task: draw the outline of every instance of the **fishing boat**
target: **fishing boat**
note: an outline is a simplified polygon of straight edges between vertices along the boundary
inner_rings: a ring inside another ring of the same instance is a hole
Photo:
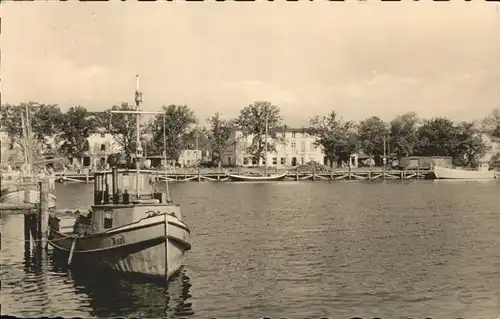
[[[281,174],[268,174],[268,167],[267,163],[268,151],[268,116],[269,112],[266,108],[265,129],[265,134],[264,153],[266,158],[265,165],[265,171],[263,176],[250,175],[232,174],[227,173],[227,176],[233,181],[256,182],[279,181],[284,179],[288,173],[288,171]]]
[[[463,180],[465,179],[469,180],[488,179],[495,179],[496,177],[495,171],[488,170],[488,164],[480,164],[477,170],[469,170],[453,168],[448,168],[440,166],[435,165],[433,169],[433,173],[436,179],[459,179]]]
[[[136,102],[136,111],[112,111],[116,113],[136,114],[137,122],[137,141],[135,170],[113,168],[109,170],[94,173],[94,201],[89,210],[67,220],[53,216],[49,216],[49,229],[48,242],[56,251],[66,257],[68,265],[74,264],[101,267],[122,272],[163,278],[167,280],[182,267],[184,253],[192,248],[189,242],[190,229],[182,219],[180,206],[171,203],[167,181],[165,194],[152,189],[149,171],[141,171],[142,150],[139,138],[139,114],[165,114],[157,112],[139,112],[140,96],[137,79]],[[166,144],[164,135],[164,156],[166,159]]]

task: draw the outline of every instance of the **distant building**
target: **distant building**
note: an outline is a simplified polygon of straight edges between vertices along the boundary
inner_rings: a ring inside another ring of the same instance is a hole
[[[182,150],[180,154],[178,161],[178,164],[183,167],[190,167],[197,166],[202,159],[203,155],[201,150]]]
[[[105,159],[107,155],[121,153],[123,149],[112,134],[103,132],[98,132],[90,135],[87,139],[89,146],[89,150],[82,160],[82,166],[86,167],[90,166],[95,167],[98,163],[102,163]]]
[[[316,137],[310,134],[304,129],[285,128],[280,134],[283,139],[282,143],[269,139],[269,145],[276,145],[276,151],[268,153],[265,159],[261,159],[257,160],[252,158],[252,155],[247,152],[252,143],[253,135],[244,136],[243,130],[235,130],[231,142],[231,146],[226,149],[222,155],[222,164],[226,166],[239,166],[248,167],[265,165],[267,159],[268,166],[272,166],[280,168],[300,165],[312,161],[318,162],[322,164],[325,162],[324,154],[321,147],[315,145]]]

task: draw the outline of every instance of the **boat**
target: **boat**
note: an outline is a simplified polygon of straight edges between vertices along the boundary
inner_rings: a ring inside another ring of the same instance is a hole
[[[55,184],[55,178],[53,175],[49,176],[43,176],[46,174],[37,174],[34,169],[38,165],[42,165],[59,160],[57,159],[35,161],[34,157],[32,137],[31,126],[31,113],[27,104],[25,112],[21,112],[21,119],[23,131],[24,161],[23,165],[24,169],[21,171],[16,171],[6,172],[2,174],[2,180],[7,179],[7,181],[2,181],[2,187],[0,191],[0,203],[16,205],[21,205],[24,203],[30,203],[35,204],[40,202],[40,192],[36,189],[28,189],[20,188],[15,185],[22,183],[33,183],[41,178],[49,178],[49,200],[48,207],[53,209],[56,205]]]
[[[465,179],[469,180],[488,179],[495,179],[496,177],[495,171],[488,170],[488,164],[480,164],[478,169],[474,170],[469,170],[453,168],[449,168],[435,165],[434,164],[433,173],[436,179],[459,179],[463,180]]]
[[[150,172],[141,170],[142,151],[137,133],[137,141],[135,170],[114,168],[94,173],[94,202],[88,211],[78,212],[78,217],[60,218],[53,215],[49,215],[49,228],[48,243],[60,255],[67,256],[68,265],[86,265],[114,270],[123,273],[144,275],[149,277],[162,278],[167,281],[182,267],[184,253],[192,248],[189,242],[190,229],[182,219],[180,207],[171,201],[167,184],[167,193],[162,193],[152,189]],[[137,83],[136,98],[136,111],[112,111],[118,113],[135,113],[137,118],[136,132],[139,133],[139,115],[144,113],[165,115],[163,112],[139,112],[140,96]],[[164,136],[164,148],[166,144]]]
[[[245,175],[227,174],[227,175],[231,180],[236,181],[260,182],[263,181],[279,181],[284,179],[288,173],[289,172],[284,172],[286,173],[263,176],[259,176]]]
[[[268,174],[267,156],[268,154],[268,115],[269,113],[266,109],[265,130],[265,134],[264,153],[266,156],[265,167],[265,171],[263,176],[249,175],[231,174],[227,173],[226,175],[233,181],[257,182],[279,181],[284,179],[288,173],[288,171],[281,174]]]

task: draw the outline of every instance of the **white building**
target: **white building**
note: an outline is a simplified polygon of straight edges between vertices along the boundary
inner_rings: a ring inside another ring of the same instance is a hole
[[[273,166],[278,168],[294,166],[300,165],[312,161],[324,164],[324,154],[321,147],[315,145],[316,136],[311,135],[304,129],[296,129],[288,128],[279,134],[285,140],[281,143],[269,139],[269,145],[276,145],[276,151],[268,153],[266,157],[269,166]],[[222,164],[224,165],[248,167],[265,165],[266,159],[260,159],[258,164],[247,151],[252,142],[253,135],[243,136],[242,130],[236,130],[232,139],[232,145],[225,150],[222,155]]]
[[[189,167],[196,166],[201,160],[203,155],[201,150],[183,150],[180,154],[178,161],[178,165],[179,164],[183,167]]]
[[[82,160],[82,166],[86,167],[89,166],[96,167],[97,164],[105,160],[106,155],[119,153],[122,152],[122,147],[116,140],[112,134],[108,133],[100,132],[102,133],[94,133],[90,135],[87,139],[89,146],[89,150],[86,156]]]

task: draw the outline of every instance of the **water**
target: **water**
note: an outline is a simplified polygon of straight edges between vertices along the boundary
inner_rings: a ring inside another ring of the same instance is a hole
[[[432,316],[436,318],[494,318],[500,314],[500,183],[496,181],[486,182],[438,182],[434,181],[386,182],[282,182],[265,184],[191,183],[172,185],[173,196],[182,206],[184,218],[192,230],[192,250],[188,252],[183,272],[165,288],[157,284],[91,271],[69,272],[49,259],[42,260],[41,270],[23,252],[22,234],[23,218],[16,216],[0,218],[2,237],[0,278],[2,285],[0,295],[3,313],[23,316],[54,315],[87,317],[140,316],[146,317],[229,318],[287,317],[292,318],[320,317],[347,318],[354,316],[395,318]],[[58,207],[82,206],[91,199],[91,185],[58,185]]]

